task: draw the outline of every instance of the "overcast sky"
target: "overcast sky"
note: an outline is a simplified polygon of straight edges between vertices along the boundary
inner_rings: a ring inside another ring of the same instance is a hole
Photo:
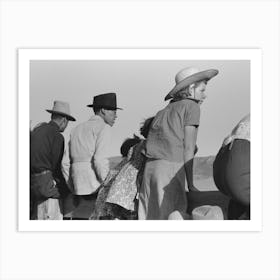
[[[133,133],[139,134],[140,123],[146,118],[152,116],[169,103],[164,101],[165,95],[175,86],[175,74],[183,68],[193,66],[202,70],[211,69],[218,69],[220,73],[208,83],[206,91],[207,98],[201,107],[201,116],[197,144],[199,148],[197,156],[207,156],[216,154],[224,138],[244,115],[250,112],[250,62],[246,60],[180,60],[176,61],[170,60],[162,61],[142,60],[134,61],[130,60],[122,61],[115,60],[107,61],[86,60],[82,61],[42,60],[33,60],[30,64],[30,118],[32,127],[41,121],[49,121],[51,115],[44,110],[52,108],[54,100],[69,101],[72,115],[78,120],[74,122],[70,122],[64,134],[67,139],[72,128],[79,123],[89,119],[93,111],[85,105],[92,103],[93,96],[112,91],[117,93],[118,104],[123,110],[118,110],[118,118],[112,130],[113,138],[112,146],[108,148],[112,156],[120,155],[119,149],[124,139],[133,135]]]

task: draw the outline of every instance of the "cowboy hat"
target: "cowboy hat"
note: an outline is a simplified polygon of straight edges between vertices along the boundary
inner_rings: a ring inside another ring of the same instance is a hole
[[[175,94],[190,85],[197,82],[205,80],[207,81],[211,79],[218,74],[218,70],[214,69],[204,70],[206,71],[201,71],[193,67],[188,67],[190,68],[185,68],[181,70],[176,74],[175,79],[176,84],[172,90],[166,95],[164,100],[167,100],[173,98]]]
[[[57,114],[67,118],[67,120],[73,121],[77,121],[76,120],[75,118],[71,116],[70,112],[70,108],[69,103],[61,101],[54,101],[53,109],[51,110],[46,110],[47,112]]]
[[[107,93],[94,96],[92,104],[87,105],[87,107],[102,108],[110,110],[114,110],[121,109],[122,111],[122,108],[118,108],[117,106],[117,102],[116,93],[110,92],[112,93]]]
[[[204,205],[203,206],[197,207],[192,210],[192,219],[195,220],[224,220],[224,217],[222,209],[218,206]]]

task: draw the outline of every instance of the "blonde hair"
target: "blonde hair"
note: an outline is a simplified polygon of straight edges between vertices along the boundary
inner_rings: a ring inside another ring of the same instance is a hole
[[[181,90],[174,94],[174,96],[172,100],[172,102],[182,100],[192,96],[190,92],[190,89],[193,88],[195,89],[199,84],[203,82],[207,84],[207,80],[201,80],[203,81],[199,81],[189,85]]]

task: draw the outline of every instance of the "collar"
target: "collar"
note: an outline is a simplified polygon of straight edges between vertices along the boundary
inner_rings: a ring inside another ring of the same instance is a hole
[[[98,115],[92,115],[89,120],[89,121],[100,120],[104,122],[104,119]]]
[[[58,132],[59,131],[59,127],[57,123],[51,120],[48,124],[56,128],[57,128]]]

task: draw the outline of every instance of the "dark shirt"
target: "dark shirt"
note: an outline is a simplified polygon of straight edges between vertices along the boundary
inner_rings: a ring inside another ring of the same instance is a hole
[[[46,170],[50,170],[52,172],[54,179],[58,179],[58,181],[64,180],[61,169],[61,163],[64,151],[64,139],[62,135],[59,131],[58,125],[55,122],[51,121],[48,123],[44,123],[35,128],[30,134],[30,173],[32,174],[39,173]]]

